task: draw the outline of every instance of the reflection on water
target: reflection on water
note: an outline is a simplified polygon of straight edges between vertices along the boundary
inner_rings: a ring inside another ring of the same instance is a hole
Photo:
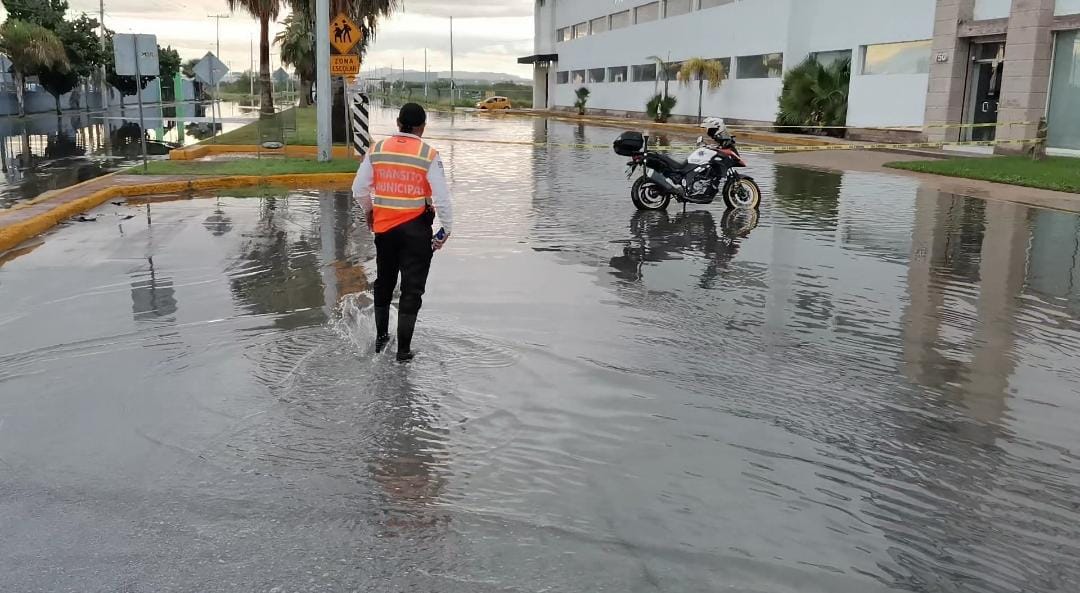
[[[0,208],[8,208],[17,201],[34,198],[43,192],[76,184],[133,164],[142,157],[141,139],[143,135],[136,107],[128,106],[106,112],[77,112],[56,116],[43,114],[22,119],[11,117],[0,118],[0,168],[5,176],[0,188]],[[200,120],[210,116],[209,105],[190,103],[148,105],[144,114],[148,155],[163,156],[175,147],[207,139],[221,132],[235,129],[244,123],[236,121],[214,123]],[[236,104],[223,103],[221,111],[224,118],[249,117],[249,113]],[[200,122],[184,122],[185,118],[199,118]]]
[[[1080,217],[928,191],[911,178],[858,172],[816,173],[750,157],[767,198],[759,216],[707,207],[640,213],[631,206],[621,160],[598,150],[440,142],[460,211],[453,241],[436,258],[417,341],[422,356],[404,368],[370,352],[369,284],[372,240],[346,192],[320,191],[153,203],[153,218],[69,226],[0,268],[0,455],[10,474],[0,485],[0,519],[6,526],[0,590],[118,589],[125,566],[138,565],[131,587],[163,576],[225,592],[236,582],[256,590],[577,591],[738,591],[980,593],[1075,591],[1080,585],[1080,447],[1075,428],[1080,419]],[[432,117],[430,132],[587,144],[608,142],[613,131],[540,120],[503,121],[460,115]],[[131,213],[130,207],[106,206],[100,220]]]

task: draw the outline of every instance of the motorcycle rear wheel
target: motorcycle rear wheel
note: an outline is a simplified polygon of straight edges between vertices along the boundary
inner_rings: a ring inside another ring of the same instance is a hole
[[[725,204],[728,208],[739,209],[755,209],[760,206],[761,198],[761,191],[759,185],[752,179],[743,177],[736,180],[730,178],[723,188],[723,196]]]
[[[632,188],[631,195],[632,200],[636,208],[640,210],[666,210],[671,200],[671,195],[665,192],[655,183],[644,177],[639,177],[635,182]]]

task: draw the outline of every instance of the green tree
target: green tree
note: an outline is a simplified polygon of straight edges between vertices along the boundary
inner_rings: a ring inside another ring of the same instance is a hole
[[[659,123],[663,123],[667,121],[670,116],[673,109],[677,102],[677,98],[673,96],[665,96],[658,93],[649,100],[646,106],[646,111],[650,118]]]
[[[84,14],[72,21],[61,20],[54,30],[64,47],[69,65],[67,68],[45,68],[37,73],[41,85],[54,97],[57,113],[61,113],[60,104],[60,97],[76,88],[81,80],[91,76],[106,61],[96,32],[98,21]]]
[[[292,67],[300,80],[301,85],[300,102],[301,106],[311,106],[311,91],[316,75],[315,41],[310,19],[294,12],[284,20],[285,29],[277,34],[274,41],[280,48],[281,59],[283,63]]]
[[[843,129],[829,129],[834,126],[846,126],[850,75],[850,60],[839,60],[827,66],[821,64],[815,59],[809,58],[785,74],[776,123],[782,126],[798,126],[806,130],[843,135]]]
[[[272,20],[276,20],[280,13],[282,5],[282,0],[225,0],[231,11],[244,9],[260,22],[259,78],[261,101],[261,111],[264,115],[274,113],[273,97],[270,72],[270,50],[269,25]]]
[[[16,92],[20,117],[25,116],[25,81],[27,76],[41,70],[51,68],[61,70],[68,67],[67,57],[60,39],[52,32],[39,25],[9,18],[0,28],[0,51],[10,58],[15,79]]]
[[[39,25],[50,30],[55,30],[63,20],[69,7],[68,0],[2,0],[2,4],[7,11],[9,19],[27,22]]]
[[[380,19],[391,16],[398,8],[402,4],[401,0],[331,0],[331,13],[335,14],[343,12],[347,14],[357,23],[361,30],[361,39],[357,46],[355,51],[363,56],[369,46],[376,38]],[[293,12],[294,17],[307,23],[313,22],[315,0],[288,0]],[[302,95],[310,97],[310,84]],[[314,35],[311,39],[312,55],[314,55]],[[311,82],[315,80],[315,69],[313,64]],[[298,69],[297,73],[303,85],[304,78]],[[293,62],[294,69],[299,67]],[[343,101],[343,95],[337,98]]]
[[[591,93],[589,89],[585,87],[581,87],[575,90],[576,101],[575,101],[574,105],[578,110],[579,115],[585,115],[587,102]]]
[[[195,58],[184,61],[181,67],[181,70],[184,76],[188,78],[194,78],[195,76],[194,68],[201,60],[197,58]]]
[[[684,85],[689,85],[695,79],[698,83],[699,96],[698,105],[698,120],[702,121],[702,108],[704,89],[707,82],[710,91],[718,89],[727,75],[723,62],[696,57],[684,61],[678,73],[678,80]]]
[[[164,48],[158,46],[160,79],[163,95],[161,100],[165,100],[167,95],[172,100],[176,100],[175,77],[180,71],[182,67],[182,62],[178,51],[168,46]]]

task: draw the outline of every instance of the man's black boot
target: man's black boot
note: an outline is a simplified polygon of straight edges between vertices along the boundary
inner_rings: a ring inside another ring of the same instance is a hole
[[[390,311],[390,307],[380,307],[376,306],[374,310],[376,329],[377,334],[375,348],[376,353],[381,353],[389,342],[390,338],[388,331]]]
[[[407,362],[412,360],[415,355],[411,349],[411,344],[417,319],[417,315],[398,315],[398,343],[397,362]]]

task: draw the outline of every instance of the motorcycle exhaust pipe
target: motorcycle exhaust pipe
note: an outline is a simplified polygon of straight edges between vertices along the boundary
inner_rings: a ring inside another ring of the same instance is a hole
[[[682,192],[681,188],[674,185],[665,177],[655,170],[650,170],[648,176],[649,179],[668,193],[682,196]]]

